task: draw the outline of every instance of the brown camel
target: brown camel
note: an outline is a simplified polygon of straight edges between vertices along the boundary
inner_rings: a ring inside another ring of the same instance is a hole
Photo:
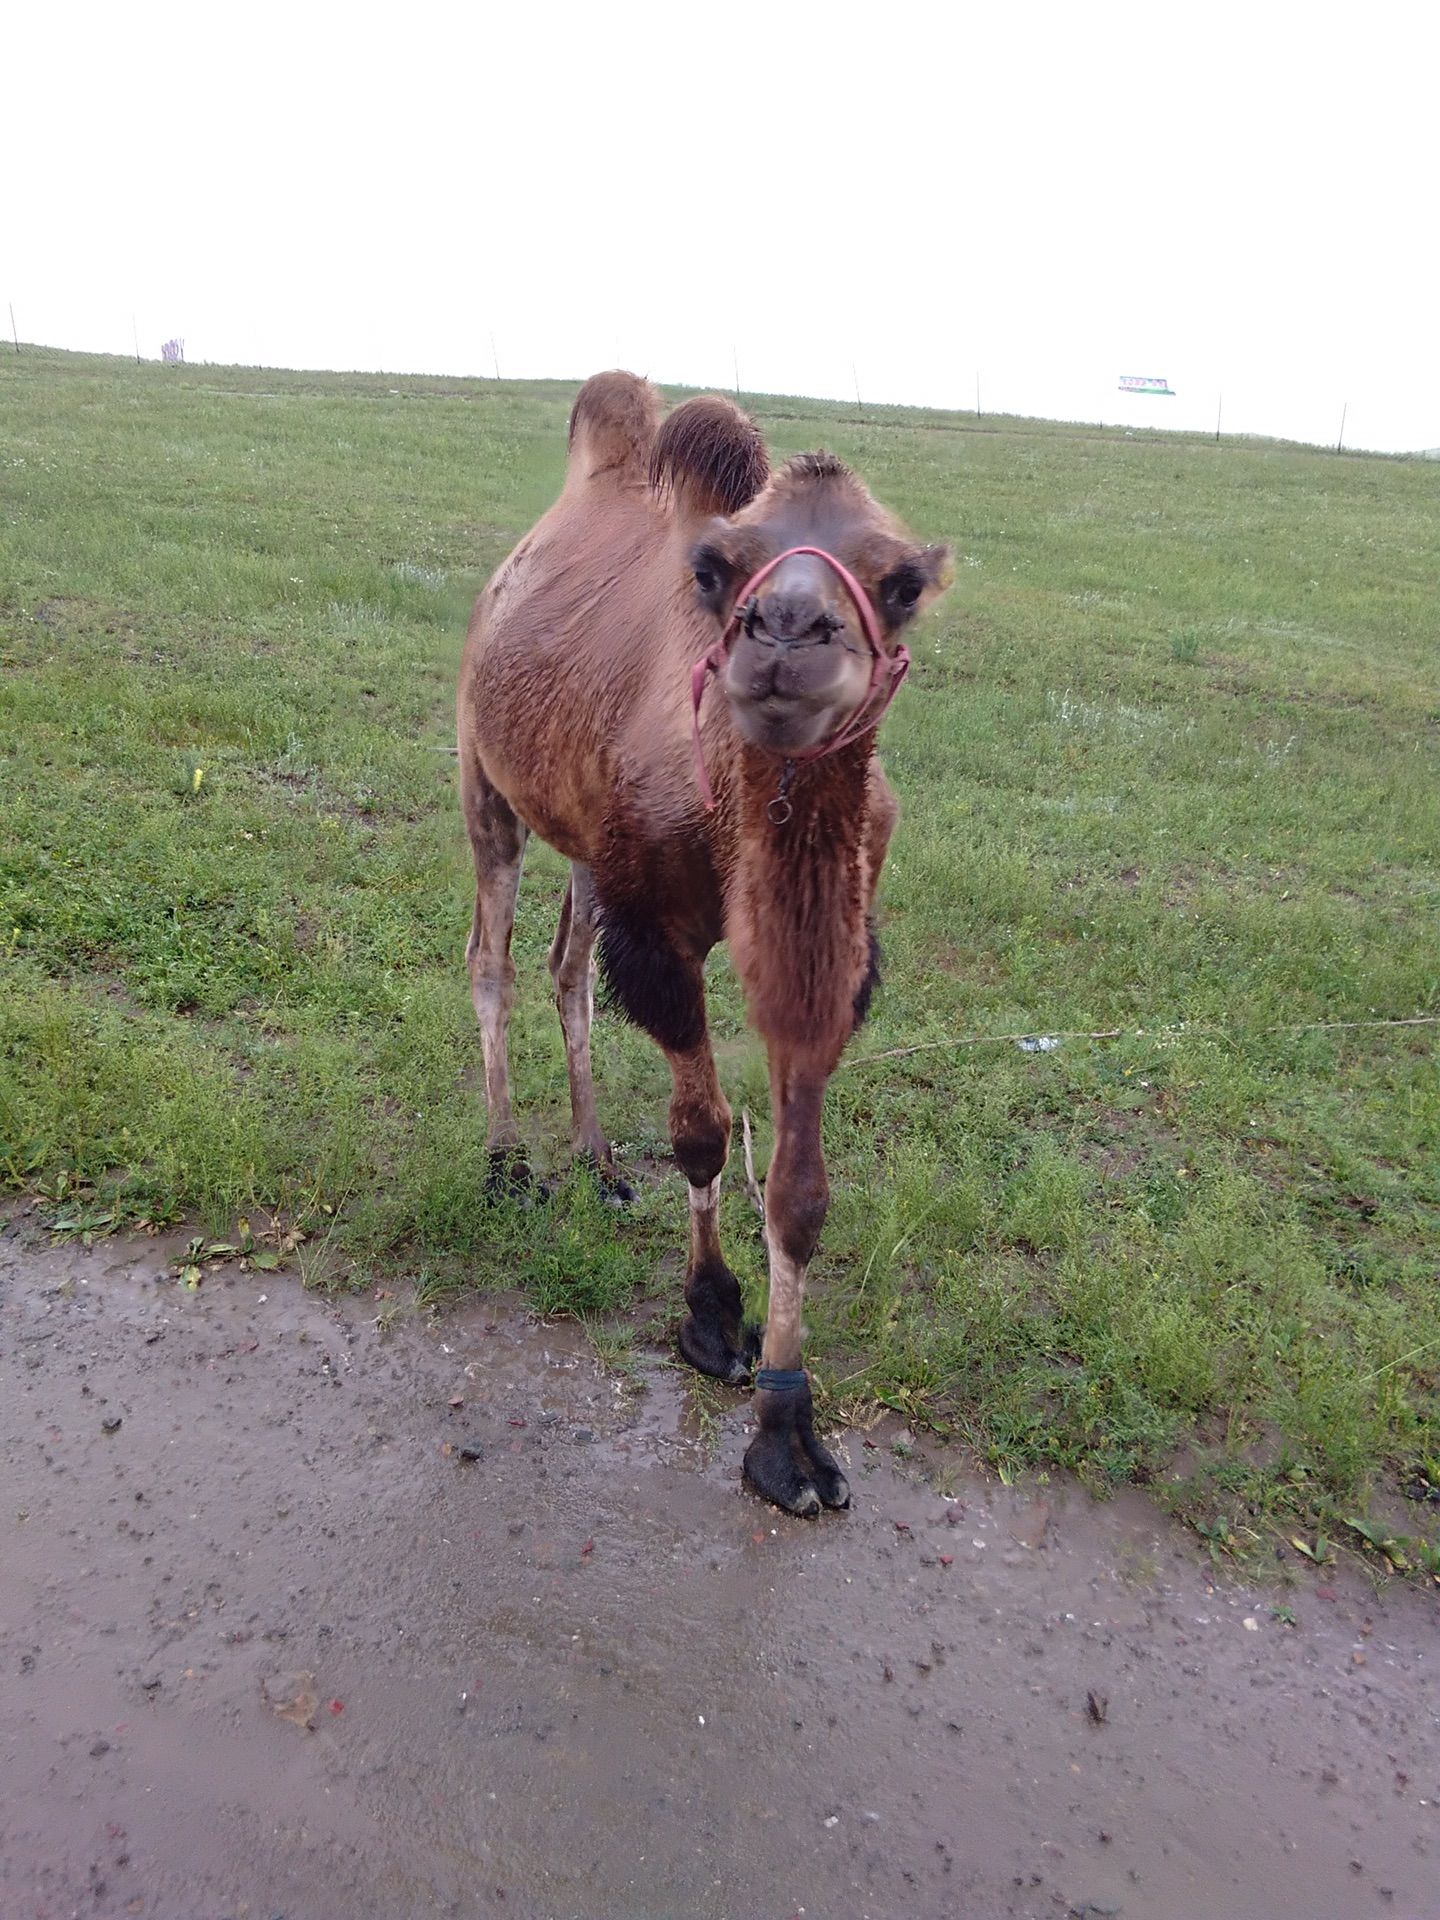
[[[467,957],[485,1058],[492,1179],[527,1178],[510,1101],[506,1035],[513,997],[512,925],[526,839],[533,830],[573,863],[550,964],[567,1049],[576,1149],[621,1188],[596,1114],[590,1055],[595,943],[613,1003],[658,1042],[674,1075],[670,1122],[674,1155],[690,1186],[690,1241],[680,1353],[699,1370],[737,1386],[754,1376],[758,1431],[745,1456],[745,1476],[759,1493],[797,1515],[849,1504],[846,1480],[814,1432],[810,1389],[801,1365],[803,1286],[829,1204],[820,1126],[825,1088],[879,978],[871,909],[898,806],[875,756],[875,728],[909,661],[899,633],[948,580],[947,550],[917,545],[840,461],[824,453],[798,455],[773,473],[756,427],[728,400],[693,398],[661,422],[659,396],[645,380],[617,371],[590,379],[573,405],[567,475],[560,498],[496,572],[476,603],[467,638],[457,706],[463,803],[476,864],[477,898]],[[770,1305],[762,1343],[743,1323],[740,1286],[721,1254],[717,1206],[732,1124],[709,1044],[702,973],[707,952],[727,939],[754,1024],[768,1046],[775,1142],[765,1193]]]

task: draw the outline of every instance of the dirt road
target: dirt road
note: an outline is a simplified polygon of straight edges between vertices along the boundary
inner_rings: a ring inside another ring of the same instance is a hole
[[[226,1270],[186,1293],[156,1242],[38,1253],[0,1235],[0,1913],[8,1920],[139,1914],[162,1920],[403,1920],[432,1915],[599,1920],[876,1920],[1121,1914],[1124,1920],[1433,1920],[1440,1912],[1440,1624],[1430,1594],[1308,1578],[1290,1593],[1211,1584],[1194,1548],[1137,1495],[1098,1507],[1073,1488],[1002,1489],[924,1453],[896,1456],[893,1429],[842,1437],[857,1502],[851,1514],[792,1522],[739,1492],[746,1404],[723,1396],[720,1422],[698,1420],[688,1380],[654,1355],[641,1393],[601,1371],[574,1328],[533,1324],[513,1302],[376,1326],[377,1301],[306,1297],[292,1279]]]

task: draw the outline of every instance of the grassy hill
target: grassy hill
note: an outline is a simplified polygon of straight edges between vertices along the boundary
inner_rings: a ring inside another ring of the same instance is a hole
[[[832,1089],[826,1129],[836,1198],[809,1302],[817,1376],[836,1402],[877,1397],[960,1435],[1003,1470],[1064,1462],[1095,1480],[1147,1479],[1223,1545],[1368,1516],[1388,1530],[1425,1531],[1398,1491],[1440,1481],[1440,1027],[1365,1024],[1440,1012],[1440,471],[1413,461],[787,400],[750,401],[776,451],[833,446],[922,534],[953,543],[957,585],[918,637],[916,673],[885,727],[885,759],[906,809],[882,897],[888,984]],[[542,1305],[604,1317],[645,1297],[678,1306],[684,1185],[663,1160],[668,1074],[650,1043],[605,1017],[595,1033],[603,1116],[645,1191],[620,1219],[575,1178],[535,1212],[483,1205],[483,1095],[462,959],[472,894],[449,747],[459,644],[473,591],[557,488],[571,386],[154,366],[33,350],[0,364],[0,1174],[70,1233],[188,1216],[225,1241],[269,1228],[319,1280],[409,1274],[427,1292],[523,1282]],[[537,846],[517,922],[516,1091],[538,1161],[564,1168],[568,1122],[563,1051],[544,966],[564,869]],[[723,1073],[768,1142],[764,1068],[721,955],[713,984]],[[763,1298],[763,1256],[738,1179],[725,1205],[735,1265]],[[1107,1032],[1036,1054],[998,1036]]]

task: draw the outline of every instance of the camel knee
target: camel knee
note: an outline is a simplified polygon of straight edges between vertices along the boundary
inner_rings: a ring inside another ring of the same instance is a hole
[[[593,939],[571,925],[562,928],[564,939],[558,934],[549,958],[549,969],[556,1003],[563,1013],[567,999],[573,1002],[577,994],[588,998],[592,994],[596,970],[593,955]]]
[[[470,969],[472,1004],[482,1033],[488,1069],[497,1054],[503,1054],[506,1035],[514,1001],[516,970],[509,956],[488,956],[477,954],[472,957]]]
[[[550,968],[556,1004],[564,1016],[567,1002],[573,1005],[580,999],[588,1006],[593,993],[595,971],[590,951],[578,954],[571,949],[559,961],[553,961]]]
[[[692,1187],[707,1187],[722,1174],[727,1161],[732,1117],[728,1103],[698,1105],[688,1098],[677,1096],[671,1105],[670,1120],[672,1146],[676,1161]]]
[[[508,952],[487,951],[484,941],[472,933],[466,949],[466,962],[472,985],[472,991],[478,994],[482,987],[512,992],[517,975],[516,965]]]
[[[775,1244],[788,1259],[803,1267],[809,1263],[818,1244],[828,1212],[829,1200],[828,1181],[823,1166],[811,1169],[773,1169],[765,1191],[767,1229]]]

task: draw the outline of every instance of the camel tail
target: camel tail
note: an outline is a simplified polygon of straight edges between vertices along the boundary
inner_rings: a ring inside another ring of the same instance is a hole
[[[656,389],[639,376],[618,370],[595,375],[584,383],[573,405],[569,426],[569,474],[587,481],[605,477],[624,482],[646,484],[660,417],[661,401]]]
[[[769,477],[769,462],[764,443],[753,422],[729,400],[716,396],[700,396],[684,402],[665,421],[656,438],[649,466],[650,483],[658,496],[671,502],[680,518],[698,520],[715,516],[733,516],[761,492]]]

